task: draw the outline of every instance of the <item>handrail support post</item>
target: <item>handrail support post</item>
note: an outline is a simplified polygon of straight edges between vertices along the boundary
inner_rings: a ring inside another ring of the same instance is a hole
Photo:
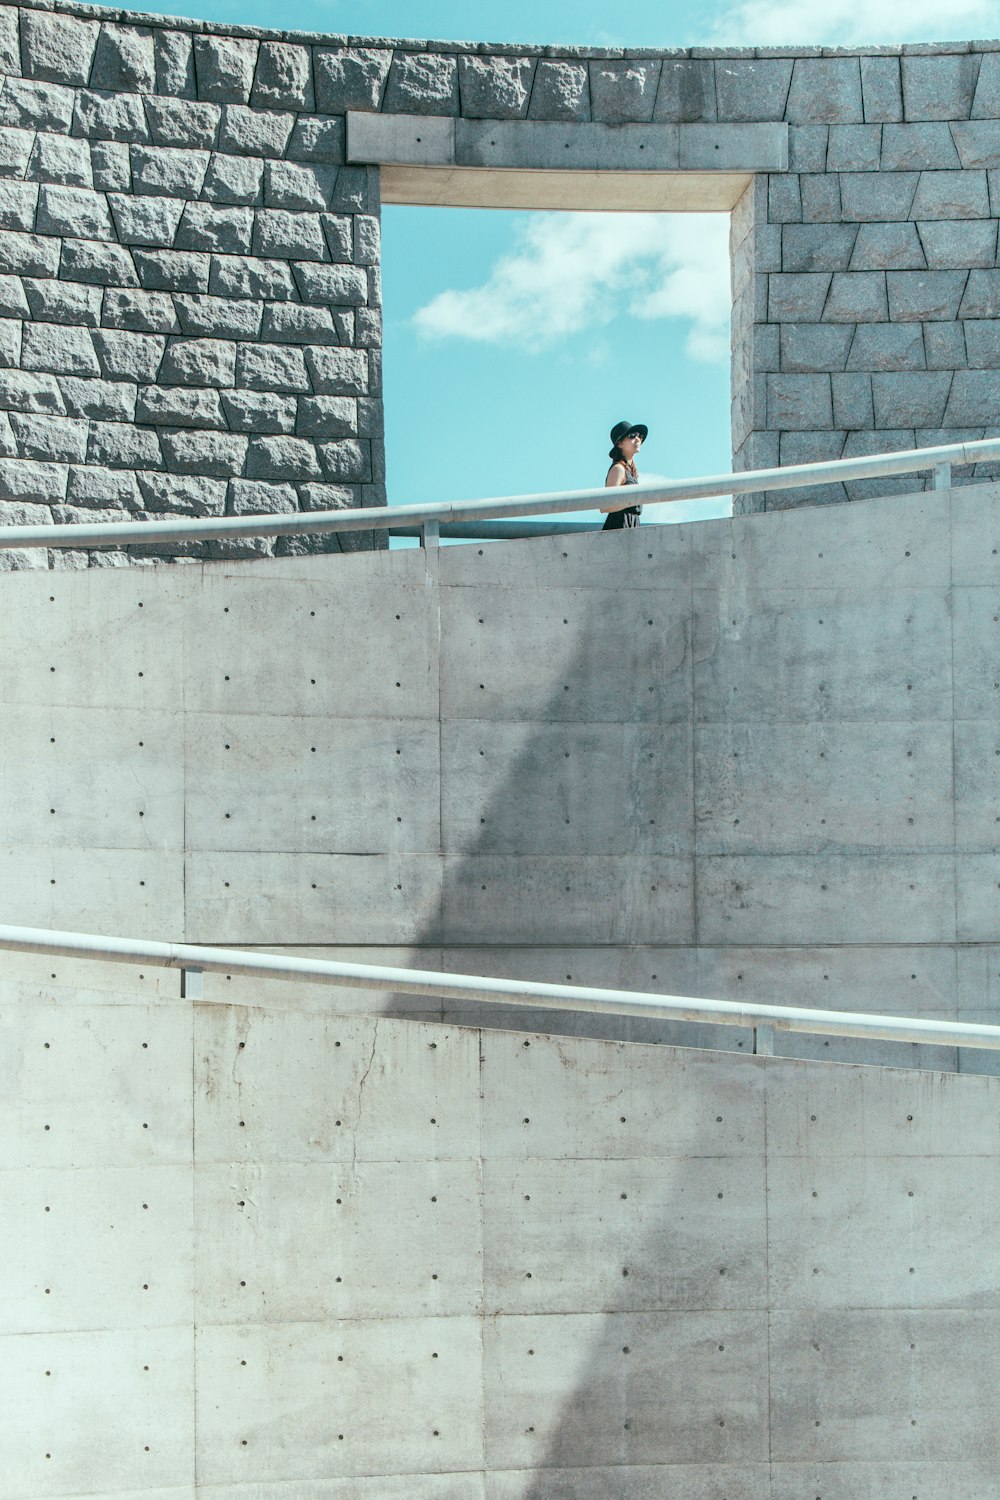
[[[774,1026],[770,1024],[759,1024],[753,1027],[753,1054],[761,1056],[774,1056]]]
[[[952,466],[949,461],[935,463],[934,469],[933,488],[937,490],[951,489],[952,483]]]
[[[420,546],[425,549],[429,549],[440,545],[440,522],[436,520],[429,520],[422,523],[421,529]]]
[[[203,969],[195,968],[181,968],[181,998],[200,1001],[204,999]]]

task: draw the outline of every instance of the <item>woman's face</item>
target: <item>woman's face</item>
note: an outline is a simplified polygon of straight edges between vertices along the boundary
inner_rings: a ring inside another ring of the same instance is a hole
[[[634,460],[635,457],[642,445],[642,436],[638,433],[631,433],[622,438],[619,443],[619,448],[627,460]]]

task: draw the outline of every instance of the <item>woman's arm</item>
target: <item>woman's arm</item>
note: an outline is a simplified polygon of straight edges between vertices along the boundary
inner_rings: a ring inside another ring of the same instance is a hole
[[[606,487],[617,487],[624,486],[626,473],[625,466],[620,462],[615,462],[609,470],[605,483]],[[626,508],[629,500],[625,499],[621,502],[600,507],[600,513],[605,514]]]

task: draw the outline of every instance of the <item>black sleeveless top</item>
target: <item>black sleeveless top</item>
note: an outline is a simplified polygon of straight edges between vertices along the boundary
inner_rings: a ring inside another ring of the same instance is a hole
[[[602,530],[631,528],[638,527],[641,513],[641,506],[635,505],[619,510],[610,512],[606,517]],[[625,473],[625,485],[636,485],[638,481],[637,476],[626,466]]]

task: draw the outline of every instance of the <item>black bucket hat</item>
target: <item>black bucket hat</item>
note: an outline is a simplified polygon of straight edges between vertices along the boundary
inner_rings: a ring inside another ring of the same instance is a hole
[[[640,435],[644,443],[648,435],[648,428],[645,424],[620,421],[613,426],[610,433],[610,439],[613,445],[608,457],[615,457],[617,446],[621,439],[633,433]]]

